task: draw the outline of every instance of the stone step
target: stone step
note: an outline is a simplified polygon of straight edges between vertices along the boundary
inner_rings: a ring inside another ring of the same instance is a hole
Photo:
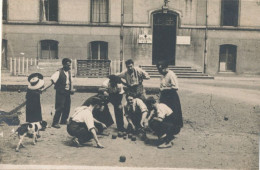
[[[201,71],[197,71],[197,69],[195,69],[189,66],[169,66],[169,69],[173,71],[174,71],[178,78],[189,78],[206,79],[214,79],[214,77],[210,76],[207,74],[202,73]],[[158,71],[156,66],[154,65],[155,66],[149,65],[145,65],[147,66],[139,66],[149,74],[151,78],[157,78],[161,76]]]
[[[205,75],[175,75],[179,78],[187,78],[194,79],[192,78],[197,79],[214,79],[214,77],[213,76]],[[160,75],[150,75],[151,78],[160,78]]]
[[[173,68],[173,69],[177,68],[182,69],[189,69],[193,67],[187,66],[175,66],[171,65],[167,67],[169,68]],[[156,68],[156,65],[141,65],[139,66],[143,69],[146,69],[149,68],[147,69],[152,68]]]
[[[202,73],[202,72],[195,70],[197,69],[192,69],[186,70],[188,69],[184,70],[177,70],[169,69],[171,70],[175,72],[176,73],[181,72],[185,72],[189,73],[187,72],[194,73],[192,72],[196,73],[194,72],[199,73],[197,72]],[[150,74],[151,72],[151,74],[156,73],[158,73],[158,70],[145,70],[146,72]]]

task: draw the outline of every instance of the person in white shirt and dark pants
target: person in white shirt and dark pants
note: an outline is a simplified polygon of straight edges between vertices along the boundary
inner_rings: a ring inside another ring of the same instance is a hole
[[[174,118],[173,121],[176,127],[178,127],[180,130],[183,126],[183,122],[181,105],[178,93],[177,92],[179,87],[177,77],[173,71],[169,70],[167,61],[161,61],[157,63],[157,68],[160,74],[161,74],[160,83],[160,91],[159,102],[162,103],[166,104],[169,108],[171,108],[174,114]]]
[[[51,77],[51,81],[50,85],[45,88],[44,90],[48,88],[54,84],[54,89],[56,90],[55,105],[55,114],[53,120],[52,127],[56,128],[60,128],[59,121],[61,125],[62,124],[66,125],[67,124],[67,120],[69,116],[71,103],[71,99],[70,95],[75,93],[74,92],[72,84],[71,66],[71,60],[68,58],[64,58],[62,61],[63,68],[61,68],[54,73]]]

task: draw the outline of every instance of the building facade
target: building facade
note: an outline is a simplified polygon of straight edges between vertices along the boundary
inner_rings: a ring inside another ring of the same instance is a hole
[[[3,0],[3,14],[2,67],[8,67],[8,60],[12,57],[19,57],[22,53],[26,57],[41,59],[60,59],[66,57],[76,59],[120,60],[133,59],[137,65],[152,65],[161,60],[167,60],[171,65],[184,66],[190,66],[210,74],[216,74],[224,72],[228,72],[240,74],[245,73],[260,74],[260,17],[260,0],[254,0],[148,0],[144,1],[138,0],[19,0]]]

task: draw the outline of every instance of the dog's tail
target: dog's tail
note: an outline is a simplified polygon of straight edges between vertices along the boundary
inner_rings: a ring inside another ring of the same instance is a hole
[[[17,135],[18,133],[18,128],[16,131],[13,129],[12,128],[10,136]]]

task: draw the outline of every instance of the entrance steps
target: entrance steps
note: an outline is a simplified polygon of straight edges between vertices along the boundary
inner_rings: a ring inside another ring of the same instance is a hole
[[[169,66],[169,69],[173,71],[175,71],[174,72],[178,78],[185,78],[202,79],[214,79],[214,77],[210,76],[199,71],[196,70],[198,69],[195,69],[189,66]],[[143,66],[139,66],[149,74],[151,78],[156,78],[160,77],[160,75],[155,65],[141,65]]]

